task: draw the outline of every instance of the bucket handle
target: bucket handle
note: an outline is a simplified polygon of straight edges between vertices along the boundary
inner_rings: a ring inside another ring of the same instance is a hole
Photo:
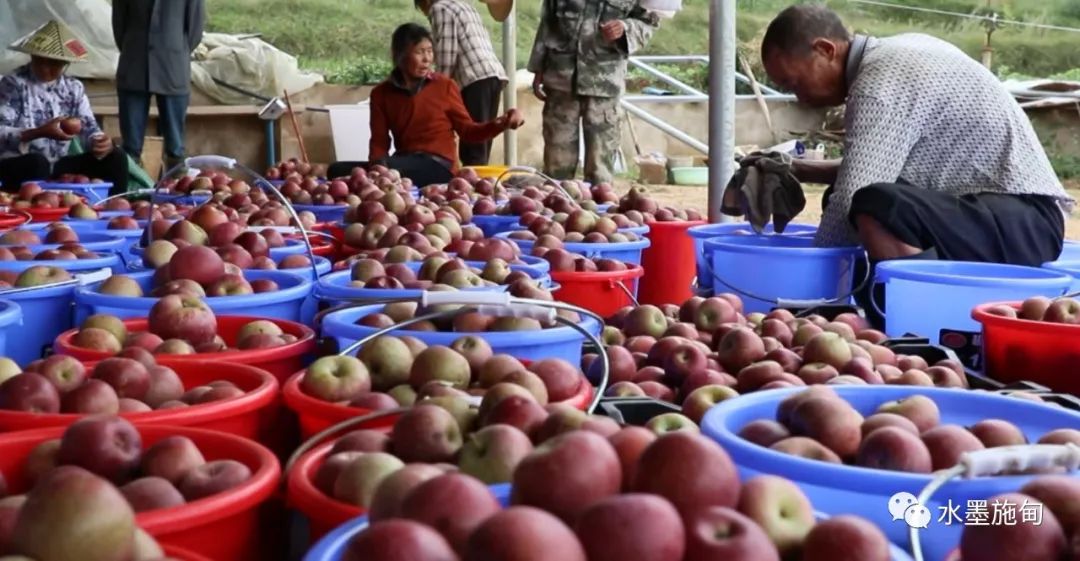
[[[1016,471],[1025,471],[1030,468],[1061,467],[1070,472],[1080,469],[1080,446],[1070,443],[1063,445],[1035,444],[990,448],[962,454],[956,466],[939,472],[921,492],[917,498],[917,504],[926,505],[934,493],[952,479],[962,477],[966,479],[985,476],[994,476]],[[914,561],[924,561],[917,527],[910,527],[909,533]]]
[[[187,158],[182,162],[166,172],[165,178],[182,169],[189,169],[205,166],[218,166],[226,169],[242,171],[254,178],[253,182],[254,186],[269,192],[282,203],[299,230],[306,248],[311,266],[313,279],[318,279],[316,260],[309,237],[309,231],[304,227],[290,201],[271,183],[260,174],[241,164],[237,163],[235,159],[217,155],[202,155]],[[144,232],[148,246],[152,239],[151,221],[148,221]],[[160,181],[148,192],[155,194],[160,191],[162,186]],[[156,205],[151,196],[151,216]]]
[[[778,307],[810,307],[818,305],[841,302],[845,301],[865,288],[873,280],[868,253],[862,252],[863,261],[866,265],[867,272],[863,279],[856,287],[845,294],[831,299],[824,299],[804,300],[763,297],[747,290],[741,289],[727,282],[714,271],[708,255],[702,251],[702,262],[710,275],[726,287],[741,296],[757,300],[773,303]]]
[[[564,303],[518,298],[503,292],[434,292],[424,291],[419,298],[405,298],[385,300],[386,303],[405,302],[416,302],[419,306],[438,305],[462,305],[460,308],[432,312],[380,329],[339,352],[339,356],[348,355],[378,337],[415,323],[445,317],[451,317],[470,311],[507,316],[552,318],[556,321],[579,332],[600,350],[604,348],[601,340],[576,323],[557,315],[558,310],[572,311],[595,318],[602,325],[604,320],[591,311]],[[402,407],[351,418],[338,423],[308,438],[295,450],[286,463],[283,472],[283,479],[287,480],[288,474],[298,458],[329,437],[349,428],[387,416],[402,413],[410,408]],[[610,375],[610,365],[605,351],[596,354],[601,368],[601,379],[586,413],[592,414],[603,397]],[[371,301],[332,308],[337,310],[372,305]]]
[[[622,280],[618,280],[616,281],[611,281],[610,285],[616,286],[621,289],[630,300],[635,308],[640,305],[638,300],[631,290],[630,290]]]
[[[526,173],[538,176],[554,186],[558,190],[569,200],[574,201],[573,197],[563,188],[560,182],[532,167],[526,166],[512,166],[500,174],[496,179],[493,186],[497,189],[504,177],[513,173]]]

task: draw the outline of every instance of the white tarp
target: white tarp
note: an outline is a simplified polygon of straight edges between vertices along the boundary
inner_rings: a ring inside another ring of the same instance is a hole
[[[214,82],[213,77],[247,91],[269,97],[280,96],[285,89],[291,94],[303,91],[324,80],[320,75],[300,70],[296,58],[274,47],[261,39],[215,33],[205,33],[201,44],[193,54],[192,81],[195,86],[221,104],[251,104],[255,101],[250,97],[225,88]]]
[[[193,55],[192,80],[194,86],[221,104],[260,104],[257,100],[224,88],[213,82],[213,77],[248,91],[268,97],[280,96],[284,89],[291,93],[303,91],[324,80],[320,75],[299,70],[296,58],[257,38],[207,32]],[[68,74],[82,78],[114,79],[119,53],[114,44],[111,23],[111,4],[106,0],[0,0],[0,74],[6,74],[29,61],[29,56],[6,49],[9,45],[52,18],[63,22],[84,42],[89,52],[86,61],[69,65]]]
[[[7,49],[9,45],[51,19],[55,19],[65,24],[85,45],[88,51],[87,61],[71,64],[67,72],[75,77],[109,79],[114,77],[119,53],[115,46],[111,26],[111,5],[105,0],[0,0],[0,74],[6,74],[29,61],[30,56]]]

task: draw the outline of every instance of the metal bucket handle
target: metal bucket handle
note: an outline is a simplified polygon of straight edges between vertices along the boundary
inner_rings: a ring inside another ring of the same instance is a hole
[[[493,186],[497,188],[505,176],[515,173],[526,173],[535,175],[549,182],[569,200],[574,201],[573,197],[563,188],[560,182],[532,167],[526,166],[512,166],[500,174],[496,179]]]
[[[281,193],[275,186],[258,173],[243,165],[238,163],[235,159],[217,155],[190,156],[169,170],[165,175],[167,177],[177,171],[184,169],[198,168],[202,166],[212,166],[241,171],[254,178],[253,185],[272,194],[283,204],[302,236],[307,252],[311,266],[313,279],[318,279],[316,260],[309,237],[309,231],[304,227],[291,203]],[[152,239],[151,221],[148,221],[144,232],[148,247]],[[149,192],[153,194],[159,192],[162,187],[160,181]],[[151,215],[156,205],[151,196]]]
[[[494,315],[524,317],[551,320],[580,332],[599,349],[603,349],[603,341],[576,323],[557,315],[558,310],[570,311],[589,316],[603,323],[603,319],[591,311],[564,303],[512,297],[506,292],[434,292],[424,291],[419,298],[387,299],[384,303],[407,302],[416,302],[422,307],[438,305],[461,305],[461,308],[433,312],[415,317],[381,329],[361,339],[339,352],[338,356],[346,356],[378,337],[418,322],[454,316],[467,312],[477,312]],[[297,459],[327,438],[349,428],[386,416],[401,413],[410,408],[402,407],[344,420],[306,439],[289,458],[283,471],[285,478]],[[610,365],[605,352],[599,352],[596,357],[601,367],[601,378],[592,401],[586,410],[589,414],[593,413],[602,398],[609,379]],[[336,310],[373,305],[372,300],[362,303],[344,305],[332,309]]]
[[[920,493],[917,498],[917,505],[926,505],[934,493],[950,480],[960,477],[967,479],[976,477],[1000,475],[1004,473],[1027,470],[1033,468],[1063,467],[1070,472],[1080,468],[1080,446],[1071,443],[1063,445],[1033,444],[991,448],[962,454],[957,465],[946,470],[940,471]],[[914,561],[924,561],[917,527],[910,527],[909,533]]]

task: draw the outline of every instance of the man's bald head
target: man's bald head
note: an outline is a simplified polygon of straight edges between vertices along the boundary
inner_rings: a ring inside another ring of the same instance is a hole
[[[816,106],[833,106],[842,104],[846,96],[845,64],[852,37],[838,15],[823,5],[803,4],[790,7],[781,12],[768,27],[762,45],[762,60],[771,79],[779,86],[794,93],[802,102]]]

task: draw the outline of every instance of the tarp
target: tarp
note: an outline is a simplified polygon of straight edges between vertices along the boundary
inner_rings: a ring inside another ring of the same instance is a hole
[[[70,64],[68,74],[82,78],[113,79],[119,55],[113,40],[111,22],[111,5],[105,0],[5,0],[0,3],[0,74],[6,74],[29,61],[30,56],[7,49],[9,45],[51,19],[55,19],[67,25],[88,49],[87,61]]]
[[[252,104],[254,100],[250,97],[225,88],[214,82],[213,78],[217,78],[241,89],[268,97],[280,96],[284,89],[291,94],[305,90],[324,80],[320,75],[300,70],[296,58],[278,49],[259,38],[213,33],[205,33],[201,44],[193,54],[192,83],[210,97],[223,104]]]
[[[250,97],[225,89],[214,82],[214,77],[241,88],[267,97],[278,96],[285,88],[291,93],[303,91],[322,81],[320,75],[299,70],[296,58],[257,38],[206,32],[201,45],[193,52],[192,73],[193,85],[221,104],[251,104],[257,102]],[[29,56],[5,48],[50,19],[56,19],[67,25],[83,42],[89,51],[87,61],[70,64],[68,74],[80,78],[113,79],[119,56],[112,34],[111,19],[111,4],[106,0],[0,0],[0,74],[6,74],[29,61]]]

